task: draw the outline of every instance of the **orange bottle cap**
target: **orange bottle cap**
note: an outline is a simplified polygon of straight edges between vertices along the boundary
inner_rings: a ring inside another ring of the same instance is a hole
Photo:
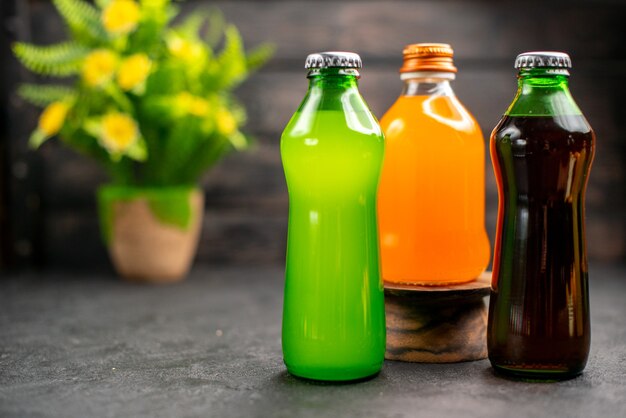
[[[419,43],[406,46],[403,51],[404,61],[399,73],[426,71],[449,72],[456,73],[457,69],[453,63],[453,50],[449,44],[437,43]]]

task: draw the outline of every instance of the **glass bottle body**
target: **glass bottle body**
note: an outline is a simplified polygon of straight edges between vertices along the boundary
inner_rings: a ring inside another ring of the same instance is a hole
[[[467,282],[477,278],[486,267],[489,260],[490,247],[484,225],[484,142],[480,127],[454,94],[447,79],[450,75],[438,73],[431,75],[425,72],[423,77],[408,79],[402,94],[382,118],[381,123],[386,139],[385,158],[379,191],[379,209],[383,279],[388,282],[433,285]]]
[[[595,135],[569,93],[567,76],[541,69],[521,71],[518,92],[512,105],[492,133],[490,147],[499,193],[499,206],[492,288],[488,326],[488,345],[490,361],[496,370],[521,377],[542,378],[566,378],[580,373],[586,365],[590,343],[588,284],[584,229],[584,199],[587,180],[595,148]]]
[[[281,153],[289,194],[289,223],[283,320],[283,353],[286,366],[293,375],[320,380],[349,380],[362,378],[377,373],[382,366],[385,348],[384,296],[380,275],[376,209],[376,195],[384,149],[383,136],[379,126],[358,91],[356,71],[342,69],[323,69],[310,72],[310,90],[283,133],[281,140]]]

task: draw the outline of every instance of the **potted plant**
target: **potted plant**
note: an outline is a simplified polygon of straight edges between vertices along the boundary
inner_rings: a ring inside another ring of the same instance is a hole
[[[56,134],[66,145],[98,161],[110,175],[110,183],[98,189],[98,198],[101,229],[115,268],[123,278],[150,281],[176,281],[186,276],[196,249],[203,216],[203,195],[198,185],[201,175],[229,151],[245,149],[250,140],[239,130],[245,120],[245,109],[233,98],[232,91],[270,57],[273,48],[265,44],[248,54],[244,51],[240,35],[235,26],[225,24],[218,12],[196,11],[178,23],[172,22],[178,11],[170,0],[96,0],[94,6],[82,0],[52,0],[68,27],[70,40],[50,46],[17,43],[13,45],[14,54],[29,70],[44,76],[77,78],[70,84],[24,84],[18,91],[25,100],[44,108],[29,143],[36,148]]]

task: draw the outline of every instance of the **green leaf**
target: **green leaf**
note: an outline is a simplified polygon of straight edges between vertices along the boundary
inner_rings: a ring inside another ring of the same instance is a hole
[[[112,0],[94,0],[94,2],[100,9],[104,9]]]
[[[140,112],[140,118],[145,118],[149,124],[156,126],[168,125],[173,117],[176,110],[174,96],[162,95],[152,95],[149,100],[147,100],[141,103]]]
[[[140,0],[140,4],[142,5],[142,8],[149,9],[157,10],[161,10],[166,9],[171,2],[171,0]]]
[[[191,225],[193,211],[190,202],[193,189],[188,189],[182,188],[172,188],[162,189],[148,197],[149,206],[155,216],[162,222],[179,228],[183,230],[188,230]]]
[[[127,95],[121,90],[117,84],[110,82],[105,85],[103,90],[108,94],[111,99],[115,102],[120,109],[127,113],[133,114],[134,107],[131,101]]]
[[[210,49],[215,49],[222,38],[225,30],[225,21],[223,15],[218,9],[212,7],[198,9],[189,15],[179,24],[173,27],[176,32],[186,38],[196,40],[203,40]]]
[[[36,106],[44,107],[53,102],[57,101],[72,100],[75,95],[74,89],[63,85],[48,85],[26,84],[22,84],[18,89],[18,94],[26,101]]]
[[[18,42],[13,45],[13,51],[16,56],[25,67],[34,72],[39,74],[53,76],[67,76],[75,74],[80,71],[83,59],[89,53],[89,49],[74,42],[66,42],[49,46],[38,46],[30,44]]]
[[[207,43],[214,49],[216,48],[219,42],[220,42],[225,31],[225,20],[223,14],[217,9],[212,9],[208,15],[208,20],[207,31],[204,38]]]
[[[247,148],[248,146],[248,139],[242,133],[238,131],[228,137],[228,139],[232,146],[237,150],[242,150]]]
[[[169,0],[141,0],[141,22],[135,31],[129,35],[128,42],[128,52],[133,53],[140,52],[145,53],[151,56],[157,56],[161,54],[163,35],[163,31],[171,20],[177,13],[174,7],[171,5]]]
[[[200,11],[192,13],[188,16],[179,24],[173,27],[176,32],[184,37],[192,39],[198,39],[200,31],[202,27],[205,23],[207,21],[208,15],[206,11]]]
[[[213,61],[208,73],[209,77],[209,85],[217,89],[232,89],[245,80],[247,73],[247,64],[241,36],[235,26],[229,25],[225,33],[225,43],[224,48],[216,61]]]
[[[134,144],[129,147],[125,153],[128,157],[134,160],[144,162],[148,157],[146,144],[144,140],[141,138],[134,143]]]
[[[248,53],[247,60],[247,67],[248,71],[254,71],[262,66],[271,58],[274,53],[276,48],[273,44],[266,43],[257,47]]]
[[[161,31],[178,13],[178,8],[171,4],[171,0],[140,0],[142,15],[142,20],[146,20],[154,22]]]
[[[233,145],[223,137],[218,135],[214,135],[204,139],[199,145],[194,154],[190,156],[183,169],[178,173],[181,181],[190,183],[195,181],[207,170],[216,164],[217,161],[231,150]]]
[[[186,165],[197,151],[198,143],[203,141],[198,127],[200,122],[195,118],[189,117],[183,117],[172,123],[168,137],[162,139],[165,141],[162,145],[163,153],[163,159],[173,171],[170,174],[178,175],[177,171],[184,171]]]
[[[83,128],[87,133],[95,138],[98,138],[101,134],[101,127],[100,120],[97,118],[90,118],[84,121]]]
[[[99,43],[108,39],[108,35],[102,24],[100,13],[97,9],[85,1],[79,0],[52,0],[55,6],[71,30],[79,41],[83,40],[87,42],[94,42]]]
[[[44,134],[41,130],[37,129],[33,131],[29,139],[29,146],[34,149],[38,149],[49,137]]]

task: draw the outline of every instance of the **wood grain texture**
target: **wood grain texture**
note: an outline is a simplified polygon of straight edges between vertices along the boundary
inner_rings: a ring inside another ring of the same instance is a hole
[[[487,357],[486,336],[487,310],[483,299],[489,294],[491,286],[491,272],[486,272],[474,281],[453,285],[431,286],[385,283],[385,304],[387,331],[387,345],[385,359],[411,362],[444,363],[479,360]]]
[[[236,92],[248,109],[249,119],[246,130],[258,139],[251,151],[229,156],[201,181],[206,194],[206,216],[197,260],[217,263],[282,264],[284,260],[288,198],[280,160],[279,145],[280,133],[304,96],[307,84],[302,64],[307,53],[321,50],[340,49],[359,51],[364,60],[360,89],[375,114],[380,117],[400,93],[401,85],[397,73],[404,43],[427,41],[451,42],[455,50],[458,77],[454,85],[455,92],[480,123],[486,139],[515,94],[516,82],[512,65],[515,55],[523,50],[554,49],[570,52],[574,65],[571,81],[572,93],[598,135],[598,147],[587,192],[587,219],[588,253],[590,261],[626,261],[626,144],[622,137],[623,99],[626,95],[626,44],[620,41],[621,16],[626,15],[626,4],[612,1],[548,2],[525,2],[522,13],[519,3],[491,1],[284,1],[217,1],[210,4],[222,9],[228,20],[239,26],[248,47],[269,39],[277,45],[276,55],[270,64]],[[28,132],[34,125],[34,112],[13,94],[16,85],[28,76],[11,60],[5,70],[10,117],[12,159],[28,164],[28,180],[15,178],[11,169],[4,167],[2,172],[11,177],[9,188],[14,191],[10,205],[16,208],[37,207],[36,213],[14,209],[12,223],[17,230],[12,247],[39,248],[43,262],[49,267],[72,268],[109,265],[99,238],[93,191],[107,179],[98,167],[51,141],[37,154],[25,152]],[[46,44],[63,38],[65,32],[49,1],[32,0],[27,3],[28,31],[18,37]],[[493,244],[497,206],[496,188],[489,157],[486,161],[486,226]],[[182,4],[184,14],[205,2],[191,1]]]
[[[452,302],[444,300],[437,303],[421,304],[410,299],[385,292],[385,306],[387,326],[387,338],[386,359],[411,362],[444,363],[479,360],[487,357],[486,331],[488,311],[482,299],[463,302],[459,300]]]

